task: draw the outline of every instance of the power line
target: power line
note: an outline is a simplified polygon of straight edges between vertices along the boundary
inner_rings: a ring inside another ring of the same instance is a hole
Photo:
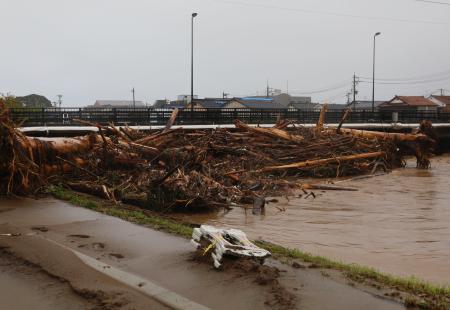
[[[430,83],[443,81],[450,80],[450,75],[445,77],[432,79],[415,81],[405,82],[384,82],[379,80],[375,80],[376,85],[377,84],[388,85],[413,85]],[[362,83],[370,83],[372,82],[368,80],[364,81],[363,79]]]
[[[417,0],[415,1],[422,2],[436,4],[442,5],[446,5],[450,6],[450,3],[444,2],[435,1],[427,0]]]
[[[393,81],[400,82],[413,81],[427,79],[440,77],[449,75],[450,73],[450,69],[447,69],[447,70],[420,76],[404,78],[378,78],[375,80],[382,81]],[[371,77],[362,77],[360,78],[372,80],[371,79],[373,78]]]
[[[344,88],[348,86],[348,81],[344,81],[344,82],[337,84],[335,84],[326,88],[319,89],[315,90],[305,91],[297,91],[299,90],[289,91],[294,94],[309,95],[315,94],[324,93]]]
[[[285,7],[273,5],[265,4],[244,2],[232,0],[209,0],[209,1],[226,3],[234,5],[272,9],[310,14],[331,16],[351,18],[360,19],[389,21],[393,22],[410,23],[430,24],[439,25],[450,25],[450,23],[446,22],[433,21],[429,20],[419,20],[407,19],[393,18],[373,16],[357,15],[352,14],[331,12],[305,9],[289,7]]]

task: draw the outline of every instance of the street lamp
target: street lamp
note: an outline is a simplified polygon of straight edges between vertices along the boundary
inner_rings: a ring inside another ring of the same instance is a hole
[[[192,13],[191,24],[191,102],[190,100],[191,106],[191,113],[193,117],[193,107],[194,89],[194,80],[193,82],[194,76],[194,18],[199,14],[195,13]]]
[[[376,37],[382,34],[380,33],[382,32],[378,32],[374,34],[373,52],[373,75],[372,100],[372,114],[375,110],[375,60],[376,42]]]

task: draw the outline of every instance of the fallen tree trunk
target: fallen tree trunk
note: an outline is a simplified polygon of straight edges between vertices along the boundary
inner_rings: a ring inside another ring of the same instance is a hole
[[[319,119],[316,125],[317,130],[320,131],[323,129],[325,122],[326,113],[328,109],[328,105],[326,104],[324,104],[320,112],[320,114]]]
[[[314,160],[310,160],[302,162],[286,165],[268,167],[255,171],[259,173],[264,172],[270,172],[280,170],[297,169],[314,167],[326,165],[332,163],[336,163],[361,159],[376,158],[385,156],[387,154],[384,152],[374,152],[370,153],[366,153],[354,155],[343,156],[331,158],[322,159]]]
[[[348,135],[370,139],[378,139],[398,141],[414,142],[415,141],[422,141],[435,142],[424,134],[415,134],[393,133],[373,131],[369,131],[353,129],[345,128],[340,128],[340,132],[345,135]],[[329,132],[336,132],[336,129],[330,129]]]
[[[177,108],[175,109],[174,109],[169,120],[168,121],[163,132],[164,133],[170,130],[173,125],[174,124],[179,112],[178,108]]]
[[[293,135],[283,130],[276,128],[262,128],[252,127],[238,120],[234,123],[237,128],[244,129],[250,132],[266,136],[272,138],[276,138],[285,140],[296,143],[300,143],[300,142],[304,141],[304,138],[298,135]]]

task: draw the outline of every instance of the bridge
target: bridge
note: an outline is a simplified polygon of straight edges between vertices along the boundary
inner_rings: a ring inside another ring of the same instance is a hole
[[[133,109],[121,109],[117,108],[107,109],[77,108],[49,109],[31,109],[21,108],[10,110],[12,118],[21,126],[21,130],[29,136],[76,136],[98,131],[98,127],[86,125],[88,123],[106,125],[113,122],[117,127],[126,125],[139,130],[157,130],[163,128],[172,114],[172,110],[166,109],[139,108]],[[280,119],[288,119],[297,125],[306,127],[315,126],[320,114],[318,111],[276,110],[220,109],[187,109],[180,110],[173,128],[182,127],[186,129],[199,129],[234,128],[234,122],[237,118],[246,123],[263,127],[272,127]],[[419,127],[419,123],[423,120],[430,120],[441,140],[441,144],[450,146],[450,113],[423,112],[419,113],[407,112],[400,112],[396,114],[389,112],[354,111],[349,114],[343,127],[357,129],[393,132],[410,132],[414,129]],[[328,111],[326,115],[326,123],[330,126],[337,127],[343,116],[344,111]]]
[[[151,127],[165,125],[171,116],[172,110],[168,109],[138,108],[48,108],[16,108],[10,110],[11,118],[25,127],[79,126],[83,126],[78,120],[104,125],[112,123],[118,126],[124,125],[135,126],[147,126]],[[292,110],[284,109],[280,110],[264,109],[257,110],[253,109],[181,109],[178,114],[175,124],[184,126],[191,125],[231,125],[237,119],[250,124],[274,124],[279,119],[286,119],[301,124],[315,124],[319,118],[320,112],[312,110]],[[380,111],[374,112],[364,110],[350,112],[346,120],[346,124],[364,124],[364,126],[389,126],[394,123],[411,124],[417,125],[423,120],[428,120],[435,124],[450,125],[450,113],[436,112],[415,112],[405,111],[396,113]],[[340,123],[344,111],[328,111],[326,115],[326,123]]]

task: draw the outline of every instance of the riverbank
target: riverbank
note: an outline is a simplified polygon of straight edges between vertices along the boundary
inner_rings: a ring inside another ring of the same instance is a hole
[[[414,159],[407,160],[407,167],[373,177],[328,180],[334,185],[355,188],[354,192],[313,190],[316,198],[299,193],[295,197],[277,198],[277,202],[268,204],[264,214],[253,214],[237,208],[230,211],[198,215],[179,215],[181,221],[242,229],[253,239],[261,239],[339,261],[373,267],[383,272],[401,277],[413,276],[441,285],[450,285],[450,236],[450,209],[448,203],[450,196],[448,189],[450,165],[450,155],[433,157],[431,168],[427,170],[416,169]]]
[[[432,309],[445,309],[449,307],[450,303],[450,287],[430,284],[415,277],[398,277],[389,275],[368,267],[364,267],[354,264],[347,264],[320,256],[316,256],[297,250],[290,249],[262,241],[256,241],[259,245],[271,251],[282,260],[289,259],[290,263],[292,259],[300,260],[301,264],[310,264],[314,267],[336,270],[340,272],[342,276],[351,281],[352,285],[356,282],[371,287],[390,289],[395,291],[386,294],[394,294],[397,300],[400,300],[406,304],[416,304],[422,307]],[[113,207],[108,203],[102,200],[92,197],[66,190],[60,187],[52,187],[51,192],[56,197],[68,201],[77,205],[143,225],[168,232],[177,234],[186,238],[190,237],[192,230],[192,225],[183,223],[168,217],[163,217],[152,212],[132,207],[120,208]]]
[[[330,271],[326,275],[322,269],[285,265],[276,260],[268,260],[266,269],[277,270],[279,274],[275,282],[242,266],[221,272],[214,270],[211,265],[200,262],[195,259],[193,248],[187,239],[159,232],[90,210],[71,206],[65,203],[46,198],[38,200],[1,200],[0,245],[19,259],[39,266],[44,270],[83,292],[90,292],[89,287],[93,282],[98,296],[103,296],[102,292],[108,293],[107,286],[112,285],[116,287],[113,291],[121,293],[112,295],[126,298],[121,302],[145,298],[129,285],[126,291],[126,286],[108,278],[104,274],[94,271],[73,257],[72,251],[79,252],[113,268],[135,275],[157,284],[201,305],[213,309],[247,309],[251,308],[266,309],[360,309],[362,304],[367,309],[403,309],[400,303],[396,302],[394,297],[383,295],[393,290],[370,288],[355,282],[355,286],[349,286],[344,278]],[[78,197],[82,201],[89,201],[101,211],[107,208],[114,209],[114,206],[100,205],[99,202]],[[143,222],[148,216],[132,213],[129,217]],[[134,309],[148,309],[149,307],[134,304]],[[131,308],[130,304],[116,305],[121,309]],[[163,221],[158,224],[160,229],[164,228]]]

